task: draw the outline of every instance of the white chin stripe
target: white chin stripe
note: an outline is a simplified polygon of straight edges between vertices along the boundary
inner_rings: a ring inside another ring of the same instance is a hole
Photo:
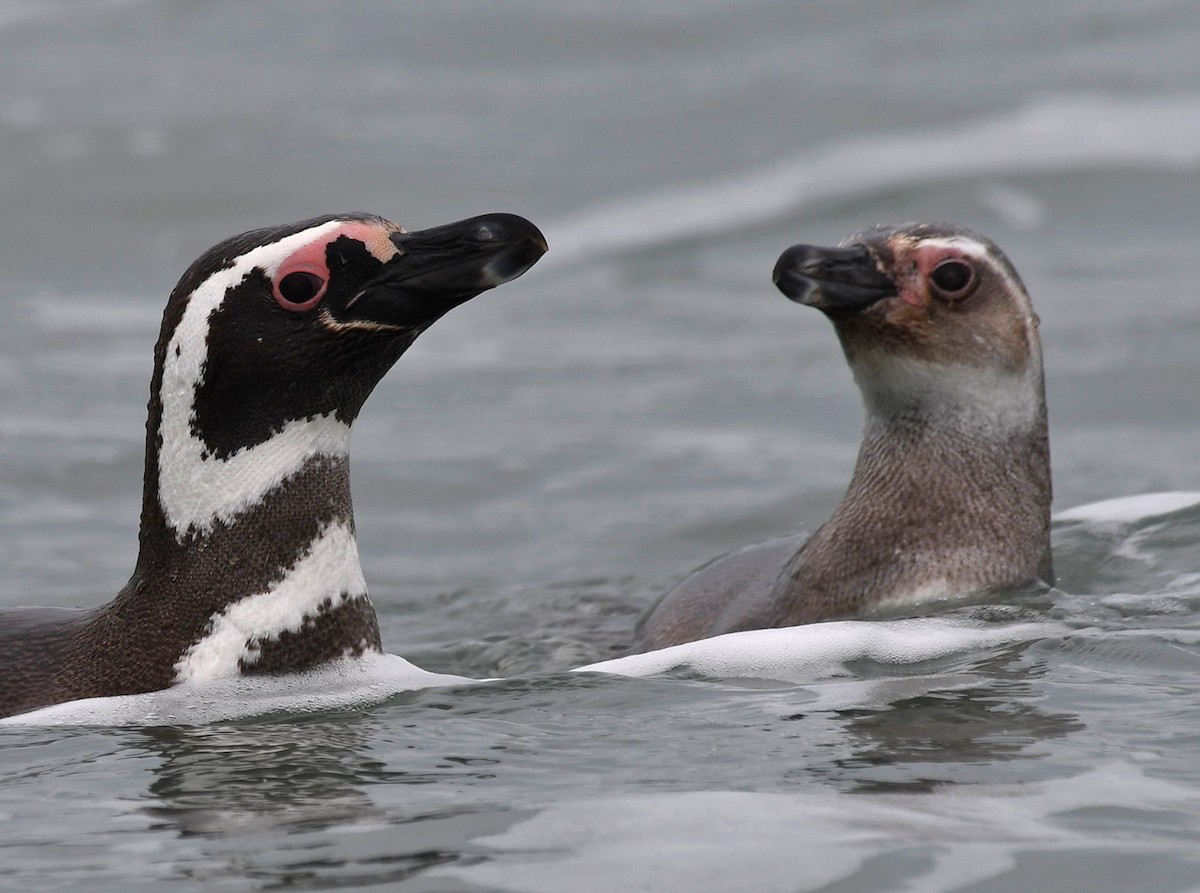
[[[202,382],[211,315],[222,305],[229,290],[239,284],[252,269],[259,268],[272,278],[278,266],[300,247],[345,224],[337,219],[252,250],[237,259],[234,265],[209,277],[191,296],[167,347],[160,392],[161,410],[158,495],[167,522],[181,540],[191,528],[207,533],[218,520],[226,522],[258,501],[315,456],[345,456],[348,450],[349,426],[328,415],[292,422],[265,443],[239,451],[225,459],[217,459],[192,431],[193,406],[198,385]]]
[[[213,618],[208,634],[189,648],[175,665],[175,682],[240,675],[242,664],[252,665],[258,659],[259,649],[251,643],[270,641],[286,631],[298,632],[306,619],[316,616],[321,606],[328,601],[335,607],[354,598],[366,596],[366,587],[360,565],[355,538],[348,524],[337,523],[328,526],[315,538],[304,555],[267,591],[248,596],[228,606]]]

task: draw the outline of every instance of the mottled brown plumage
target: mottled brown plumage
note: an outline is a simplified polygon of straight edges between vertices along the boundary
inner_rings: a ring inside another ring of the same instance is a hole
[[[797,246],[784,253],[776,269],[776,283],[790,298],[823,310],[832,321],[863,397],[867,420],[856,466],[843,502],[811,538],[793,536],[742,549],[699,568],[663,596],[638,625],[637,650],[644,651],[739,630],[787,626],[852,615],[869,608],[989,592],[1054,578],[1049,543],[1051,487],[1047,422],[1037,321],[1021,279],[995,244],[959,227],[909,224],[859,233],[837,250]]]

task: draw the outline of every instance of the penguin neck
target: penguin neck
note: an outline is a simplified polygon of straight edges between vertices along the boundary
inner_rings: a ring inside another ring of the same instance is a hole
[[[1020,439],[1046,437],[1046,412],[1041,357],[1035,341],[1024,362],[1016,367],[978,367],[965,364],[945,364],[879,350],[846,353],[867,412],[867,431],[874,429],[919,429],[978,442],[982,448]]]
[[[164,538],[179,544],[206,543],[245,526],[255,517],[268,516],[281,533],[304,526],[305,519],[322,519],[326,523],[341,521],[353,526],[349,484],[350,419],[342,421],[334,412],[290,419],[285,413],[269,424],[270,437],[228,448],[214,447],[222,438],[209,436],[200,424],[196,407],[207,363],[189,363],[186,350],[181,359],[176,337],[160,339],[148,410],[143,503],[141,522],[141,554],[158,556]],[[221,416],[209,416],[209,424],[221,424]]]
[[[926,415],[919,412],[904,411],[885,415],[868,412],[850,491],[886,489],[899,482],[920,479],[933,491],[944,492],[948,499],[958,490],[965,500],[971,493],[962,491],[962,485],[992,476],[1021,478],[1032,485],[1027,494],[1034,510],[1048,514],[1051,497],[1048,428],[1044,407],[1017,425],[1006,424],[1009,420],[955,418],[951,413]]]
[[[852,480],[839,507],[798,556],[809,577],[846,583],[854,590],[850,610],[873,604],[911,601],[1021,585],[1037,578],[1053,583],[1049,538],[1051,487],[1047,423],[1040,368],[1004,374],[974,370],[892,366],[887,373],[866,375],[861,367],[854,368],[868,414]]]
[[[133,577],[110,607],[109,618],[118,617],[124,629],[171,630],[174,652],[163,652],[160,662],[171,669],[165,683],[251,672],[301,669],[345,655],[381,649],[377,621],[368,598],[356,546],[349,474],[349,424],[327,415],[288,421],[263,442],[219,455],[193,427],[189,401],[195,388],[171,388],[169,372],[154,375],[147,427],[146,464],[138,559]]]
[[[1026,484],[1012,498],[1013,502],[996,508],[1048,517],[1051,498],[1048,428],[1040,355],[1035,353],[1023,367],[994,369],[944,365],[893,356],[886,364],[855,363],[854,370],[867,414],[861,447],[850,491],[893,487],[904,481],[920,480],[929,493],[945,500],[946,507],[968,512],[988,510],[972,501],[971,484],[989,485],[991,477],[1016,479]]]
[[[349,449],[349,426],[325,417],[290,422],[267,442],[220,457],[206,450],[198,437],[166,431],[149,433],[139,543],[139,567],[162,562],[165,556],[185,563],[214,550],[232,550],[243,557],[271,541],[290,549],[312,541],[317,530],[341,525],[353,535],[354,521],[350,488]]]

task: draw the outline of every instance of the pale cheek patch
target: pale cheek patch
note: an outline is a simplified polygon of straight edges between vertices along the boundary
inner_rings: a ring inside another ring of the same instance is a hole
[[[909,411],[916,405],[924,417],[944,427],[994,438],[1029,432],[1043,422],[1043,389],[1040,363],[1030,363],[1017,374],[999,374],[994,371],[960,366],[949,367],[880,350],[863,350],[854,357],[852,369],[870,418],[886,423],[898,412]]]
[[[259,656],[258,643],[276,638],[282,633],[299,631],[307,619],[315,617],[326,602],[335,607],[354,598],[366,597],[366,585],[361,571],[355,538],[348,524],[336,523],[327,527],[314,539],[306,553],[267,591],[242,598],[215,615],[205,636],[189,648],[175,665],[175,682],[234,676],[241,674],[243,665],[252,666]]]

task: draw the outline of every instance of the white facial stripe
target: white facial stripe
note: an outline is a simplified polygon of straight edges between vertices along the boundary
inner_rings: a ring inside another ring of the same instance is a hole
[[[350,428],[329,415],[290,422],[281,432],[264,443],[239,451],[226,459],[215,458],[191,429],[196,389],[202,380],[211,315],[222,305],[229,290],[239,284],[252,269],[261,268],[269,278],[295,250],[346,224],[336,219],[247,252],[230,268],[217,272],[195,290],[167,347],[160,397],[162,406],[159,497],[166,520],[181,539],[191,527],[201,532],[209,530],[217,520],[228,521],[262,497],[316,455],[342,456],[347,454]]]
[[[919,237],[907,237],[915,245],[954,249],[978,259],[990,259],[990,252],[986,246],[973,239],[962,236],[946,236],[932,237],[923,236]]]
[[[306,618],[316,616],[321,605],[328,599],[335,605],[356,597],[366,597],[366,586],[361,569],[354,535],[346,523],[337,523],[327,527],[314,539],[308,550],[270,590],[245,597],[230,605],[213,618],[210,630],[204,638],[191,646],[175,665],[175,682],[241,674],[241,662],[252,664],[258,657],[258,649],[247,646],[253,640],[270,640],[285,631],[298,631]]]

